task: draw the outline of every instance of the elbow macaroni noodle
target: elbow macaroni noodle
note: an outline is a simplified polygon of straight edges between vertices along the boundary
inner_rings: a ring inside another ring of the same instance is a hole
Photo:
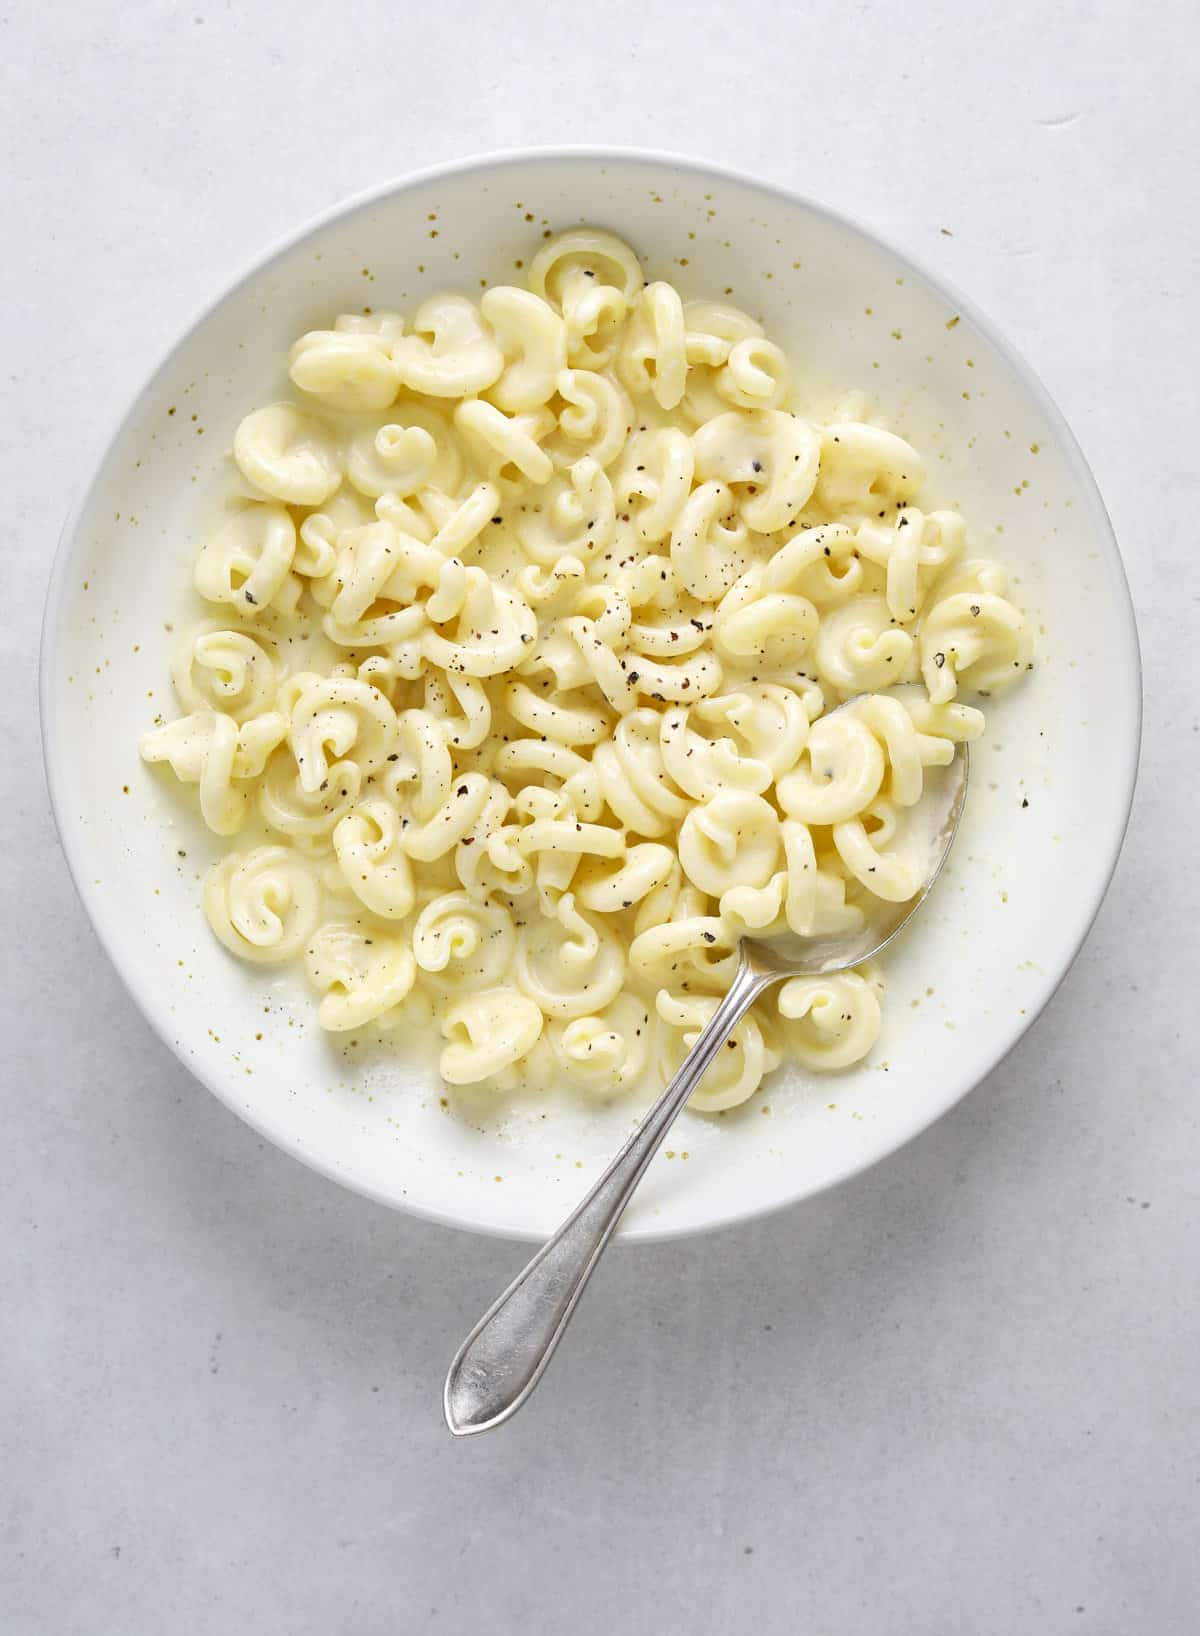
[[[921,887],[903,840],[924,776],[984,725],[961,691],[992,694],[1030,667],[1031,635],[997,563],[966,557],[965,524],[955,511],[917,509],[925,463],[905,440],[850,406],[824,427],[792,412],[789,361],[746,313],[645,281],[633,251],[606,232],[578,228],[546,243],[532,261],[528,287],[432,296],[408,323],[395,313],[346,316],[297,340],[288,357],[293,396],[248,414],[233,438],[240,504],[198,552],[193,581],[211,612],[177,652],[171,675],[185,715],[144,735],[141,753],[197,787],[204,821],[231,845],[204,885],[204,911],[223,946],[252,963],[303,962],[324,1028],[338,1032],[419,1017],[441,1030],[443,1079],[509,1085],[559,1073],[587,1092],[610,1097],[672,1072],[719,1002],[745,930],[817,935],[859,925],[875,900],[904,901]],[[880,1034],[882,979],[869,969],[786,983],[745,1018],[691,1103],[708,1113],[743,1103],[783,1058],[828,1071],[860,1061]]]

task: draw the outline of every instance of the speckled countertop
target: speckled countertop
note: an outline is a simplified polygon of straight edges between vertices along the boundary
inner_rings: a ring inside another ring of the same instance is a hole
[[[0,1628],[17,1636],[434,1631],[787,1633],[1192,1636],[1200,1582],[1195,1546],[1200,1136],[1195,1003],[1197,872],[1186,786],[1196,769],[1195,310],[1200,233],[1190,202],[1200,121],[1182,69],[1200,44],[1194,7],[1168,0],[1148,28],[1127,4],[863,5],[639,7],[621,0],[587,11],[453,2],[423,11],[352,3],[341,17],[282,3],[43,7],[20,0],[0,20],[6,255],[0,260],[4,503],[3,781],[5,1153],[0,1269],[7,1343],[0,1351]],[[1142,629],[1147,717],[1142,776],[1129,840],[1109,897],[1073,974],[1020,1047],[965,1104],[904,1152],[831,1196],[718,1238],[612,1255],[535,1403],[504,1435],[460,1447],[445,1436],[436,1402],[445,1360],[523,1252],[402,1219],[338,1190],[267,1147],[197,1086],[151,1034],[91,937],[55,841],[40,774],[35,691],[37,632],[50,553],[69,500],[143,372],[226,273],[302,218],[397,171],[486,148],[566,139],[690,150],[795,186],[862,216],[972,293],[1036,366],[1082,439],[1122,539]]]

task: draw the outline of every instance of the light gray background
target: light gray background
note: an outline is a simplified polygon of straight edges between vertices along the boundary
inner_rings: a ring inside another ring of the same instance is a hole
[[[917,1636],[1066,1632],[1193,1636],[1200,1588],[1196,859],[1197,632],[1197,17],[1193,3],[814,3],[403,4],[19,1],[0,17],[3,649],[0,867],[4,883],[0,1631],[24,1633],[579,1633],[608,1631]],[[388,1215],[277,1155],[197,1086],[152,1035],[103,958],[74,896],[47,813],[37,736],[34,668],[44,583],[63,513],[128,396],[179,328],[231,271],[309,214],[396,172],[483,149],[566,139],[684,149],[765,175],[857,213],[969,290],[1034,362],[1080,436],[1114,516],[1138,604],[1146,667],[1147,736],[1132,830],[1110,895],[1074,972],[1014,1055],[948,1119],[870,1175],[777,1219],[701,1241],[611,1255],[538,1399],[502,1436],[454,1445],[440,1426],[438,1387],[453,1346],[523,1253]]]

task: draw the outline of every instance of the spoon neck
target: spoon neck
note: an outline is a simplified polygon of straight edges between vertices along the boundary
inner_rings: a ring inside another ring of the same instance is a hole
[[[741,1015],[765,990],[783,979],[786,974],[765,960],[747,939],[742,940],[736,973],[712,1020],[732,1014],[733,1019]]]

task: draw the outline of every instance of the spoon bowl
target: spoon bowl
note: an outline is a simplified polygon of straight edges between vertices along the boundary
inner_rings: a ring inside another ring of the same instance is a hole
[[[447,1426],[458,1437],[498,1427],[524,1403],[542,1376],[595,1266],[655,1152],[742,1017],[767,988],[788,978],[832,975],[861,964],[885,948],[913,918],[940,875],[963,813],[969,773],[969,752],[964,742],[945,766],[925,768],[922,797],[913,812],[913,842],[920,850],[923,886],[905,902],[884,904],[851,930],[807,939],[793,934],[740,939],[738,966],[728,991],[664,1092],[585,1198],[478,1322],[451,1362],[442,1400]]]

